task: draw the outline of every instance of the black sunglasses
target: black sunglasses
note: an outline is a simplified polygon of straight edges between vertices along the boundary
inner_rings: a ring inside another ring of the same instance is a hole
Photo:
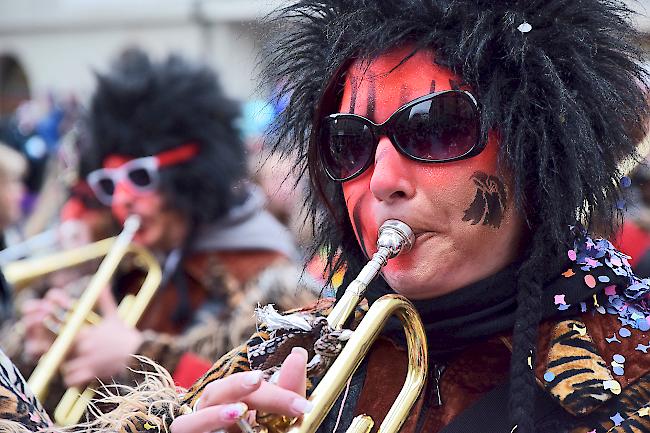
[[[485,146],[485,140],[481,140],[479,107],[476,100],[470,92],[459,90],[445,90],[420,97],[400,107],[383,123],[377,124],[362,116],[353,114],[339,113],[328,115],[321,121],[318,142],[320,159],[327,174],[334,181],[343,182],[358,176],[372,165],[380,136],[387,136],[400,153],[413,160],[433,163],[454,161],[469,158],[480,153]]]

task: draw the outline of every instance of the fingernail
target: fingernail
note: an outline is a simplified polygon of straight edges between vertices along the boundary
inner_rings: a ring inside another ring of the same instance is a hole
[[[224,406],[222,410],[222,415],[226,420],[233,421],[238,419],[242,417],[248,410],[247,404],[242,403],[237,403],[233,404],[229,404]]]
[[[313,403],[305,399],[301,398],[297,398],[292,401],[291,405],[291,409],[298,413],[305,414],[305,413],[309,413],[313,408]]]
[[[256,370],[245,373],[243,379],[243,384],[248,387],[252,387],[257,385],[261,382],[262,376],[262,371]]]
[[[302,347],[298,346],[294,347],[293,346],[291,353],[294,354],[300,354],[306,361],[308,358],[308,354],[307,350]]]

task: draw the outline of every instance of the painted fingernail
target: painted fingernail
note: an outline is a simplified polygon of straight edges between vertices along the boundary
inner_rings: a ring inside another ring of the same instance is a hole
[[[292,401],[291,405],[291,409],[298,413],[305,414],[305,413],[309,413],[313,408],[313,403],[303,398],[297,398]]]
[[[262,377],[262,371],[257,370],[253,370],[255,371],[246,372],[243,377],[243,382],[244,386],[251,387],[258,385],[261,381]]]
[[[222,415],[225,419],[229,421],[233,421],[238,419],[242,417],[248,410],[247,404],[242,403],[237,403],[233,404],[224,405],[222,411]]]
[[[293,346],[291,353],[294,354],[300,354],[305,360],[308,359],[308,354],[307,350],[302,347],[298,346],[294,347]]]

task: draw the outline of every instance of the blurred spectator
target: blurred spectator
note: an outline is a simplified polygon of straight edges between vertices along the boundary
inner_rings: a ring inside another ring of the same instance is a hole
[[[5,144],[0,143],[0,228],[2,231],[0,242],[0,249],[6,248],[5,230],[19,222],[22,216],[21,205],[25,188],[24,189],[23,179],[27,171],[27,163],[24,157],[18,152]]]
[[[638,166],[630,175],[633,199],[630,202],[623,226],[617,240],[617,245],[622,251],[631,256],[630,263],[638,277],[650,277],[650,168],[647,162]]]
[[[5,232],[8,228],[17,223],[21,217],[21,202],[24,191],[24,186],[22,180],[26,173],[27,165],[26,161],[20,153],[4,144],[0,143],[0,249],[6,248]],[[11,315],[12,303],[12,294],[10,288],[0,273],[0,324]]]

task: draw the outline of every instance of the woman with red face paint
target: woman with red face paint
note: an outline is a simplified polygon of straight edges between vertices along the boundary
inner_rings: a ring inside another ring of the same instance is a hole
[[[129,215],[137,215],[142,221],[133,241],[147,248],[159,258],[163,272],[163,283],[139,323],[139,329],[130,329],[116,314],[115,301],[140,288],[142,273],[124,266],[112,283],[112,296],[105,296],[101,303],[105,318],[99,325],[86,328],[77,337],[73,350],[62,367],[62,377],[66,386],[82,386],[98,377],[104,381],[127,380],[127,367],[142,368],[132,354],[144,355],[155,360],[173,373],[177,383],[189,386],[220,356],[255,332],[254,308],[260,303],[276,303],[283,309],[301,305],[314,299],[311,291],[297,287],[301,271],[292,263],[298,256],[289,232],[264,209],[264,197],[258,189],[246,181],[246,161],[243,143],[235,126],[238,107],[226,98],[211,71],[173,56],[159,63],[151,62],[142,51],[130,50],[122,55],[108,74],[100,75],[86,123],[87,140],[81,156],[82,170],[90,190],[121,225]],[[55,308],[71,306],[72,300],[64,290],[49,290],[43,299],[25,303],[22,323],[26,330],[23,353],[35,360],[48,349],[54,337],[44,324]],[[87,213],[95,215],[98,211],[90,208]]]
[[[416,240],[412,250],[389,261],[346,327],[354,328],[367,308],[383,295],[396,292],[410,299],[421,317],[427,337],[429,365],[425,387],[400,431],[410,433],[491,432],[522,433],[650,432],[649,280],[638,279],[629,268],[628,257],[604,238],[614,229],[624,201],[619,185],[619,163],[635,154],[635,146],[645,133],[648,114],[647,89],[628,9],[617,1],[591,0],[580,1],[360,0],[299,1],[287,5],[271,21],[278,33],[267,54],[269,81],[285,83],[279,97],[291,97],[274,132],[277,145],[299,158],[297,170],[309,174],[313,195],[308,205],[318,222],[316,246],[329,252],[331,275],[345,268],[345,288],[376,251],[377,229],[387,219],[399,219],[412,227]],[[309,328],[329,313],[333,300],[324,300],[299,312],[278,317],[273,310],[262,309],[258,334],[214,364],[212,370],[179,398],[166,385],[149,378],[147,393],[135,390],[90,431],[119,427],[128,432],[149,430],[194,433],[234,428],[244,420],[265,422],[261,411],[297,417],[314,409],[306,396],[320,376],[315,350],[322,351],[327,328]],[[390,322],[318,431],[344,432],[354,416],[364,412],[380,423],[399,391],[406,373],[406,345],[401,330]],[[150,389],[167,392],[162,401]]]

